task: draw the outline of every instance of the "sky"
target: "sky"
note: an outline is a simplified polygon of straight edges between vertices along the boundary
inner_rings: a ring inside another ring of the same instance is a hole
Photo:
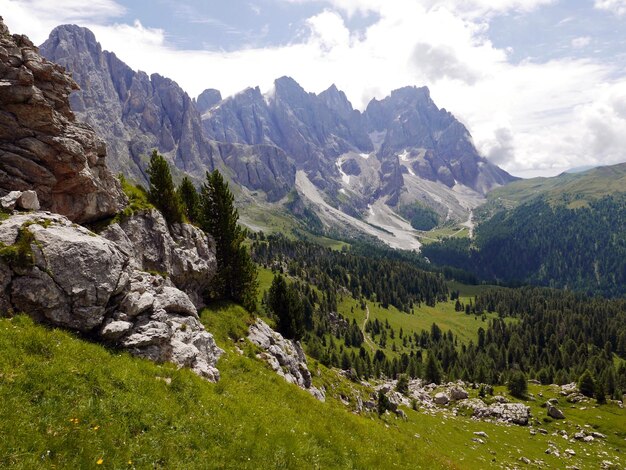
[[[114,52],[133,69],[168,76],[194,97],[207,88],[217,88],[227,97],[254,85],[269,93],[276,77],[293,76],[307,91],[319,93],[333,84],[345,92],[355,108],[363,110],[372,98],[382,99],[394,89],[409,85],[428,86],[435,104],[450,111],[467,126],[480,153],[516,176],[551,176],[571,168],[626,162],[626,0],[176,0],[0,0],[0,14],[13,33],[27,34],[35,44],[41,44],[56,25],[70,23],[91,28],[104,49]]]

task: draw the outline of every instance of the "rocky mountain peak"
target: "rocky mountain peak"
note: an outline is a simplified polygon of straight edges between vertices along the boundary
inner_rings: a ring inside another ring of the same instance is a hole
[[[0,18],[0,79],[4,86],[0,87],[0,101],[3,111],[0,121],[0,193],[5,194],[11,191],[36,190],[42,208],[65,215],[76,222],[89,222],[112,215],[121,209],[126,200],[118,181],[112,175],[105,164],[106,146],[96,135],[91,127],[78,122],[70,109],[69,94],[79,87],[62,67],[41,57],[38,50],[25,36],[11,35]]]
[[[330,109],[339,114],[342,118],[347,119],[356,111],[353,108],[345,93],[337,88],[335,84],[332,84],[329,88],[318,95],[324,104]]]
[[[200,114],[203,114],[222,100],[222,96],[219,90],[213,89],[207,89],[202,92],[194,102],[194,103]]]
[[[92,126],[107,142],[111,158],[109,163],[114,171],[124,173],[139,180],[145,179],[144,169],[146,158],[155,147],[178,167],[192,174],[203,175],[205,170],[214,168],[213,151],[210,143],[203,133],[200,114],[189,96],[174,81],[156,74],[149,76],[142,72],[135,72],[112,53],[103,50],[90,30],[72,25],[64,25],[56,28],[41,48],[42,54],[49,59],[64,66],[81,86],[81,90],[71,95],[71,104],[80,119]]]
[[[290,96],[292,97],[297,96],[308,96],[308,94],[293,78],[286,76],[282,76],[274,81],[274,85],[275,89],[277,95]]]

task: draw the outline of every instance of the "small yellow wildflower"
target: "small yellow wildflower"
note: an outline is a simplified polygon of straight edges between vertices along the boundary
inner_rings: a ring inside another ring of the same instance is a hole
[[[93,430],[96,431],[101,427],[98,425],[97,425],[93,427]]]
[[[101,458],[97,460],[96,464],[98,465],[102,465],[103,463],[103,459]]]

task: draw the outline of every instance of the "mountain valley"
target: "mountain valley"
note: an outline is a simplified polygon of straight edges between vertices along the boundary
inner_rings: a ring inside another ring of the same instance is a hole
[[[10,33],[0,17],[0,402],[0,467],[7,468],[495,468],[626,469],[626,163],[529,181],[515,178],[479,154],[465,125],[432,101],[428,87],[404,87],[358,111],[334,84],[319,94],[307,92],[291,77],[278,78],[269,93],[253,87],[229,97],[209,88],[193,99],[171,79],[136,71],[102,48],[89,28],[58,25],[39,49],[25,36]]]

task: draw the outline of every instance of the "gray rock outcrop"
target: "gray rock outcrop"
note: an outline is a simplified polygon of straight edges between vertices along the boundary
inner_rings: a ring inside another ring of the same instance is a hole
[[[14,215],[0,224],[0,309],[4,312],[26,312],[38,321],[84,333],[139,356],[158,361],[170,361],[181,367],[188,367],[198,374],[210,380],[219,380],[219,373],[214,366],[222,352],[216,345],[212,337],[199,322],[196,309],[187,295],[161,276],[149,274],[134,268],[127,253],[111,241],[99,236],[59,215],[42,212]]]
[[[495,403],[491,405],[487,405],[481,399],[467,399],[459,401],[459,406],[473,410],[473,416],[482,419],[494,419],[498,421],[520,425],[524,426],[527,425],[530,419],[530,408],[524,404],[518,403]]]
[[[439,405],[445,405],[449,403],[450,399],[448,395],[442,392],[440,392],[435,394],[434,398],[434,402]]]
[[[138,270],[163,273],[180,289],[189,295],[198,309],[204,306],[203,300],[217,269],[214,241],[197,227],[187,224],[174,224],[169,227],[161,213],[153,209],[138,212],[106,228],[101,234],[105,238],[114,241],[129,257],[131,266]]]
[[[448,394],[452,400],[458,401],[459,400],[468,399],[469,395],[467,391],[461,387],[457,386],[454,386],[449,389]]]
[[[25,36],[11,35],[0,18],[0,102],[2,109],[0,113],[0,194],[6,194],[11,191],[36,191],[42,208],[65,215],[72,220],[79,223],[95,221],[113,215],[122,207],[126,200],[119,183],[112,175],[105,164],[106,148],[104,143],[89,126],[77,122],[70,108],[68,97],[78,87],[63,68],[41,57],[37,48]]]
[[[281,335],[270,328],[266,323],[259,319],[257,319],[256,323],[250,326],[248,334],[248,339],[254,344],[265,350],[257,356],[266,361],[275,372],[284,378],[287,382],[295,384],[302,389],[307,391],[316,398],[321,401],[325,401],[325,392],[316,388],[312,385],[311,374],[308,369],[304,352],[299,342],[286,339]]]

